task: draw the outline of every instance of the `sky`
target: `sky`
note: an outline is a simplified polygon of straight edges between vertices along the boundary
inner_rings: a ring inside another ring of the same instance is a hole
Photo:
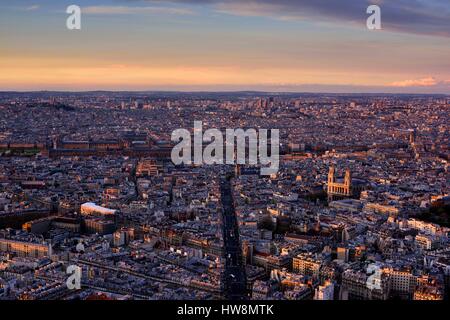
[[[134,0],[41,0],[0,0],[0,91],[65,90],[75,91],[96,90],[171,90],[194,91],[235,91],[240,90],[318,92],[450,93],[450,0],[179,0],[156,1]],[[366,27],[367,7],[376,3],[381,9],[382,30],[370,30]],[[73,4],[81,7],[81,30],[68,30],[66,8]]]

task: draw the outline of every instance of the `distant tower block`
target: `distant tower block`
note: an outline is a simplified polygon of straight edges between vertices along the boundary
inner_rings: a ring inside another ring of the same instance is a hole
[[[240,164],[236,164],[235,167],[235,173],[234,171],[235,177],[239,177],[241,174],[241,166]]]
[[[414,144],[416,139],[416,134],[415,130],[413,130],[410,132],[409,139],[410,144]]]

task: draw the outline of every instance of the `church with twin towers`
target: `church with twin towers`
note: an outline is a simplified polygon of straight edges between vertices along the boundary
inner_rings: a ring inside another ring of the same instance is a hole
[[[339,200],[347,198],[355,198],[360,196],[361,191],[367,189],[367,185],[366,181],[359,179],[353,178],[350,169],[346,169],[344,177],[342,178],[337,177],[336,172],[335,166],[333,164],[329,169],[328,175],[327,188],[327,193],[329,201]]]

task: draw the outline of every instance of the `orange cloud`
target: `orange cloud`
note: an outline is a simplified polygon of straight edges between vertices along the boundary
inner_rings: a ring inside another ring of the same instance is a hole
[[[416,86],[423,87],[428,87],[437,85],[439,83],[435,78],[431,77],[427,77],[425,78],[410,80],[399,81],[391,83],[390,86],[397,87],[418,87]]]

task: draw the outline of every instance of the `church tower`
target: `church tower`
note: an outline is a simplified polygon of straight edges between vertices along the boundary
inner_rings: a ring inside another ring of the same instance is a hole
[[[347,169],[345,173],[344,182],[345,185],[350,187],[351,186],[351,182],[352,178],[350,169]]]
[[[345,193],[349,195],[350,195],[351,190],[351,186],[352,178],[350,169],[347,169],[345,173],[344,181],[345,189]]]
[[[335,168],[333,164],[329,169],[328,178],[328,183],[329,185],[333,183],[335,183]]]

